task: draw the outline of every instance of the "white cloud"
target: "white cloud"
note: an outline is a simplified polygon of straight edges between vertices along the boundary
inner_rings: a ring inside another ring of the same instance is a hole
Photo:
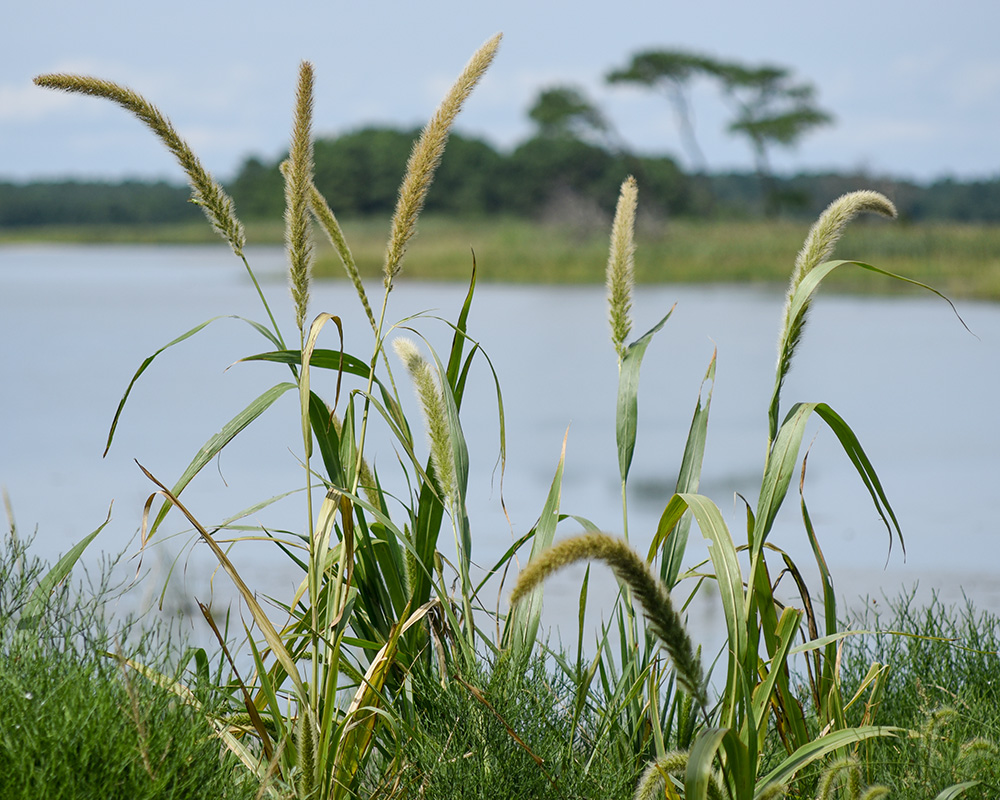
[[[9,85],[0,85],[0,122],[34,122],[44,118],[72,103],[72,98],[64,94],[41,89],[33,85]]]

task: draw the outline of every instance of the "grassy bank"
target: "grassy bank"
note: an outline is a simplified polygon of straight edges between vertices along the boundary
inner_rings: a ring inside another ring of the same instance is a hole
[[[562,226],[512,218],[471,220],[429,217],[421,221],[419,236],[407,255],[407,278],[429,280],[467,280],[474,249],[482,281],[532,283],[603,283],[607,258],[607,226]],[[801,246],[804,224],[800,221],[724,221],[678,220],[639,226],[636,278],[639,283],[683,282],[688,283],[721,282],[787,283],[788,266]],[[858,258],[931,285],[953,297],[1000,300],[1000,226],[942,223],[914,225],[873,220],[862,222],[847,232],[837,251],[841,258]],[[70,227],[0,231],[0,243],[33,241],[172,244],[217,242],[217,236],[204,224],[132,228]],[[342,227],[363,275],[376,278],[381,272],[389,220],[346,220]],[[832,275],[829,286],[836,290],[867,293],[908,291],[902,283],[874,279],[855,271]],[[279,223],[248,224],[248,241],[252,244],[281,244],[284,231]],[[335,254],[325,243],[319,248],[316,275],[341,277],[344,273]]]

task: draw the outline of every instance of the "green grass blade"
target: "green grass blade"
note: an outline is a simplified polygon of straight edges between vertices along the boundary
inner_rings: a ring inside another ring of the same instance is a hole
[[[637,396],[641,363],[647,348],[653,337],[664,325],[672,313],[673,308],[653,328],[627,347],[621,359],[616,414],[616,432],[620,472],[622,481],[626,482],[634,451],[637,428]]]
[[[748,659],[756,660],[756,653],[750,653],[742,573],[731,535],[717,506],[703,495],[685,494],[676,496],[685,502],[692,512],[703,536],[708,541],[709,554],[715,569],[719,595],[726,621],[730,654],[729,665],[729,677],[726,684],[728,696],[726,705],[731,712],[735,709],[737,681],[736,667],[739,663],[745,665]],[[721,718],[724,724],[732,724],[732,719],[725,715]],[[755,663],[750,666],[752,671],[757,667]]]
[[[93,540],[111,521],[111,507],[109,507],[107,518],[101,525],[73,546],[37,583],[22,610],[17,626],[18,630],[36,629],[39,623],[46,604],[53,590],[68,577],[73,568],[87,547]]]
[[[889,545],[891,553],[893,531],[899,540],[905,554],[905,544],[898,521],[881,485],[874,468],[853,431],[841,417],[830,407],[824,403],[818,403],[815,412],[823,419],[838,438],[869,493],[875,506],[889,533]]]
[[[820,264],[810,271],[802,280],[791,299],[789,307],[789,318],[793,323],[788,327],[789,331],[796,329],[796,324],[807,310],[810,300],[824,278],[835,270],[843,266],[853,266],[921,288],[934,294],[947,302],[963,326],[969,330],[952,302],[942,293],[926,284],[879,268],[863,262],[850,260],[833,260]],[[769,406],[769,441],[773,441],[776,435],[778,419],[781,389],[785,377],[779,370]],[[781,364],[786,350],[791,346],[791,342],[787,340],[779,343],[779,365]]]
[[[512,647],[518,657],[525,658],[529,655],[534,645],[541,616],[543,593],[543,586],[539,585],[521,602],[512,608],[505,624],[502,641],[504,646]],[[538,522],[535,527],[535,534],[529,559],[529,563],[552,544],[559,517],[559,511],[568,432],[564,437],[561,453],[548,495]]]
[[[269,330],[258,323],[241,317],[230,315],[220,315],[203,322],[184,333],[159,349],[144,360],[130,381],[117,407],[109,432],[103,456],[106,456],[111,446],[120,418],[134,385],[143,373],[161,353],[193,336],[212,323],[220,319],[231,318],[242,320],[256,329],[273,342],[276,346],[280,346],[274,336]]]
[[[864,726],[831,732],[800,747],[785,759],[776,768],[759,780],[754,797],[758,798],[774,786],[786,784],[791,781],[800,770],[836,750],[859,742],[878,737],[892,737],[904,730],[900,728],[881,726]]]
[[[716,755],[725,737],[732,734],[728,728],[712,727],[705,729],[699,733],[691,749],[685,775],[685,800],[707,800]]]
[[[292,383],[281,383],[272,387],[262,394],[228,422],[222,429],[205,443],[185,470],[170,492],[176,497],[180,495],[183,490],[205,465],[215,458],[230,441],[256,419],[287,391],[298,388]],[[172,503],[167,503],[161,508],[147,534],[147,539],[152,537],[169,511]]]
[[[316,347],[312,352],[309,362],[311,367],[338,371],[342,368],[343,372],[355,375],[367,380],[370,373],[369,365],[349,353]],[[301,364],[302,358],[300,350],[279,350],[261,353],[241,358],[237,363],[256,361],[262,361],[285,364],[296,365]]]
[[[941,791],[935,798],[935,800],[953,800],[961,795],[968,789],[979,784],[981,781],[973,780],[956,784]]]
[[[272,652],[282,667],[294,683],[300,699],[307,697],[307,693],[296,668],[294,661],[289,654],[284,643],[260,605],[254,592],[250,590],[222,548],[180,501],[174,493],[169,490],[140,464],[140,468],[149,479],[158,486],[172,505],[176,505],[198,532],[203,540],[207,543],[218,561],[235,585]],[[291,384],[287,384],[291,388],[295,387]]]
[[[766,722],[777,680],[787,675],[787,661],[792,643],[798,630],[802,614],[799,610],[786,607],[783,611],[776,630],[777,647],[769,665],[767,677],[755,688],[752,699],[754,720],[759,736],[763,737]],[[783,682],[787,685],[787,676]]]
[[[697,493],[699,487],[705,446],[707,435],[707,426],[715,377],[716,355],[714,352],[702,384],[692,421],[690,426],[675,490],[676,494],[689,493]],[[677,524],[671,536],[665,540],[660,568],[661,579],[671,591],[676,584],[686,548],[691,516],[686,514]],[[702,394],[706,384],[710,384],[704,404],[702,406]]]

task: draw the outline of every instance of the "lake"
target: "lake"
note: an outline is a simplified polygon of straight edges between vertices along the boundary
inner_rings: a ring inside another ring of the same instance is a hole
[[[234,363],[243,356],[272,348],[263,337],[238,319],[221,319],[158,358],[136,385],[108,457],[101,456],[116,405],[141,361],[187,329],[220,313],[267,319],[241,265],[223,245],[206,247],[37,245],[0,247],[0,326],[3,390],[0,394],[0,481],[9,494],[20,531],[37,531],[34,552],[51,561],[102,522],[113,498],[113,520],[93,545],[86,563],[96,564],[99,552],[127,552],[126,571],[133,571],[143,504],[153,488],[135,465],[136,459],[168,485],[174,482],[198,448],[252,398],[288,375],[278,364]],[[1000,305],[959,302],[968,333],[945,302],[931,296],[866,298],[819,294],[784,393],[784,409],[796,401],[827,401],[854,428],[882,480],[903,529],[907,548],[888,551],[888,534],[831,431],[812,424],[806,498],[839,593],[846,598],[894,596],[914,583],[952,603],[967,595],[981,608],[1000,612],[998,489],[1000,485]],[[468,331],[481,344],[500,378],[506,414],[507,460],[502,487],[509,523],[501,506],[496,395],[491,372],[482,359],[471,377],[462,417],[471,455],[469,506],[476,562],[488,567],[538,519],[566,435],[568,441],[561,509],[618,534],[622,528],[614,422],[617,364],[609,339],[604,287],[480,285]],[[674,484],[688,425],[713,348],[719,352],[701,491],[717,502],[737,538],[742,510],[736,492],[754,503],[760,480],[782,290],[739,286],[640,286],[634,297],[635,335],[654,325],[676,302],[676,310],[646,352],[640,390],[639,440],[630,480],[630,534],[639,547],[647,545]],[[193,483],[183,495],[192,511],[208,524],[302,484],[297,398],[289,392]],[[184,548],[191,537],[175,512],[162,531],[163,544],[143,557],[152,574],[132,592],[153,596],[177,553],[175,602],[189,594],[223,603],[230,590],[204,547]],[[390,297],[389,320],[402,320],[420,312],[454,321],[467,289],[462,285],[407,282],[404,275]],[[316,283],[311,308],[342,316],[347,350],[367,360],[372,332],[347,281]],[[251,586],[286,598],[298,577],[272,547],[252,543],[236,557]],[[248,250],[286,336],[294,329],[280,247]],[[545,621],[572,637],[581,569],[567,571],[548,586]],[[791,495],[770,539],[805,565],[811,560],[795,497]],[[305,525],[302,498],[296,494],[253,516],[257,524],[292,529]],[[397,482],[396,456],[386,436],[374,430],[370,451],[384,481]],[[410,322],[442,353],[451,329],[435,318]],[[613,580],[599,579],[592,614],[613,595]],[[695,528],[689,549],[692,564],[706,553]],[[691,613],[716,626],[719,611],[709,606]],[[420,418],[408,386],[400,388],[414,421]],[[330,400],[334,384],[324,375],[316,388]],[[379,282],[369,288],[373,303],[382,296]],[[319,346],[338,346],[328,330]],[[560,536],[578,531],[566,523]]]

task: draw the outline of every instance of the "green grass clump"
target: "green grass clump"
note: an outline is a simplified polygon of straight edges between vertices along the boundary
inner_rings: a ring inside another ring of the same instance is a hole
[[[563,674],[550,672],[543,657],[535,655],[527,666],[507,654],[470,665],[464,675],[442,676],[434,669],[419,669],[413,675],[414,714],[408,725],[401,725],[395,768],[382,777],[382,785],[372,789],[373,799],[419,797],[429,800],[516,798],[544,800],[548,798],[630,798],[634,789],[637,765],[612,758],[606,745],[593,750],[594,742],[589,738],[597,724],[593,714],[574,725],[564,702],[575,690]]]
[[[1000,669],[1000,617],[976,610],[970,601],[960,607],[948,607],[935,595],[925,607],[916,603],[912,591],[890,602],[884,611],[871,602],[848,623],[851,629],[884,631],[876,635],[849,637],[845,642],[842,665],[844,685],[851,691],[863,680],[871,662],[890,665],[878,712],[878,719],[914,731],[910,738],[865,742],[866,778],[891,786],[898,797],[932,797],[945,788],[961,781],[980,780],[962,796],[968,800],[1000,796]]]
[[[134,675],[127,675],[106,652],[124,648],[125,654],[157,664],[165,659],[166,650],[149,631],[130,644],[127,629],[111,630],[104,624],[100,610],[104,588],[76,597],[65,583],[48,598],[40,615],[31,621],[21,617],[44,574],[43,564],[28,554],[26,545],[11,535],[0,554],[0,782],[0,796],[7,800],[58,798],[62,800],[184,800],[253,798],[254,788],[244,780],[233,758],[220,759],[220,745],[207,721],[161,689]]]

